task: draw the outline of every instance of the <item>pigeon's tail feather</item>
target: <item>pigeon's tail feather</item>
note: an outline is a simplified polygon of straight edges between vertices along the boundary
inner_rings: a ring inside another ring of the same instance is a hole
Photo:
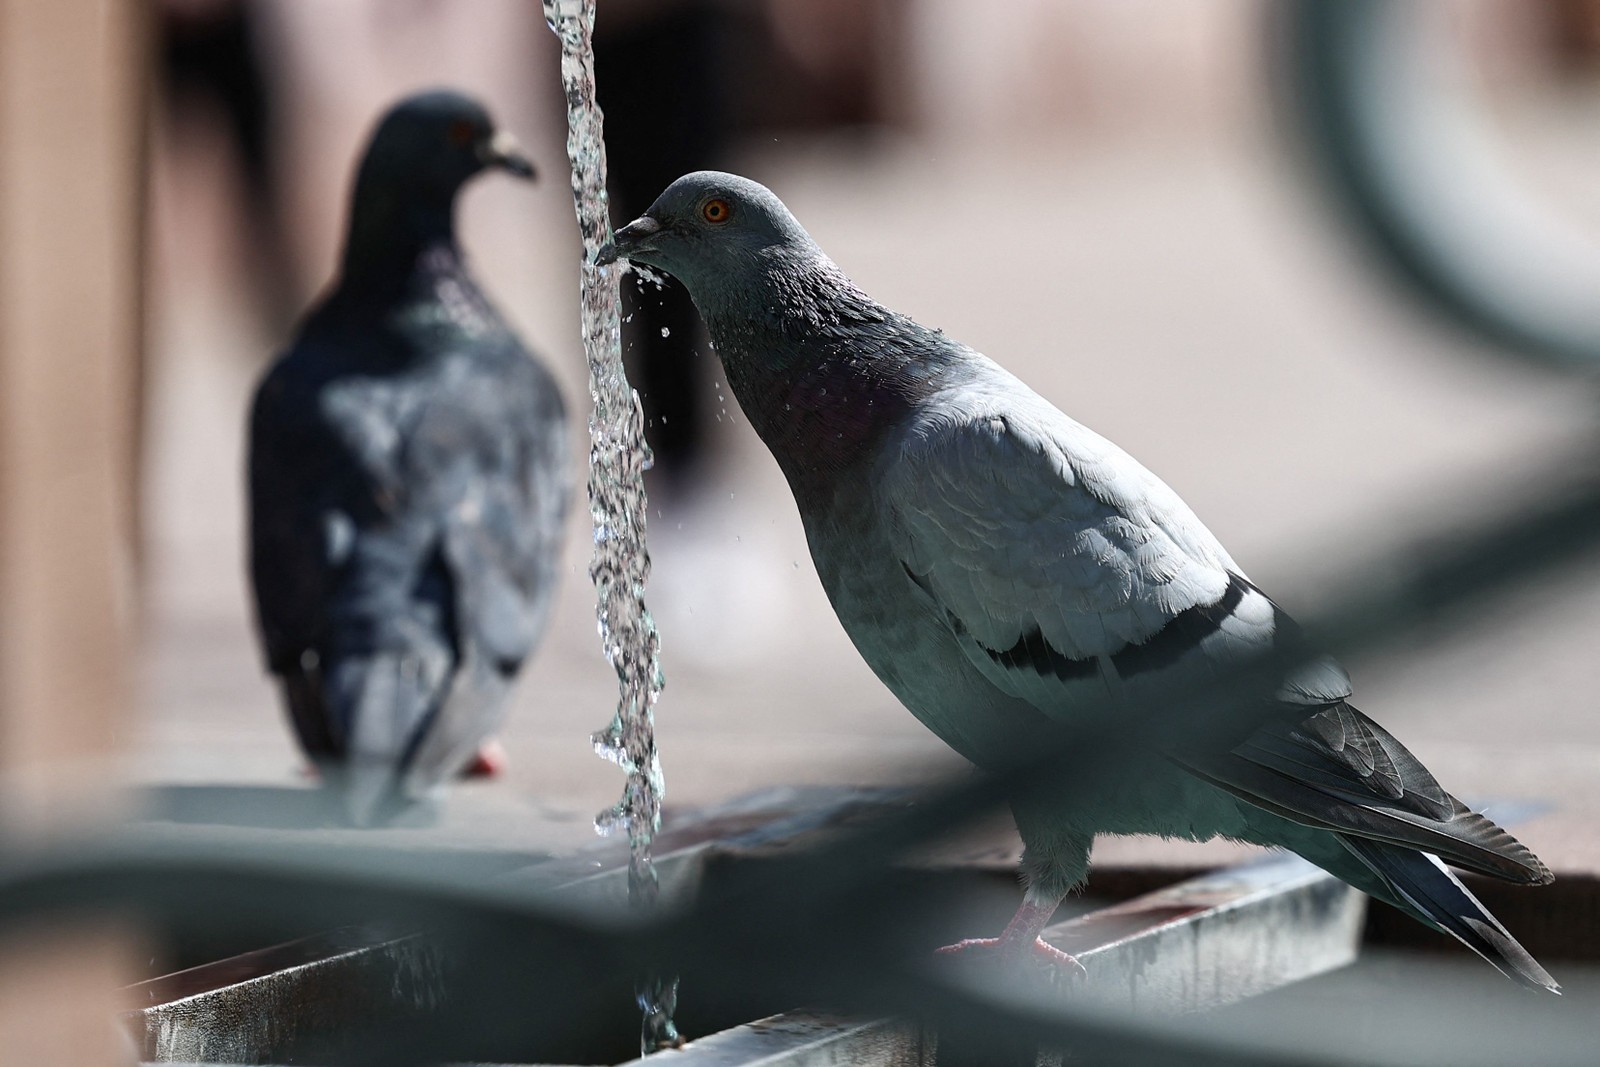
[[[325,694],[335,732],[342,740],[342,766],[337,777],[351,821],[359,825],[372,825],[389,821],[412,801],[404,788],[406,773],[439,708],[450,674],[448,653],[441,649],[430,655],[427,651],[374,652],[337,659],[327,667]]]
[[[481,746],[493,737],[503,718],[505,699],[510,683],[510,674],[465,649],[457,665],[447,694],[429,721],[426,733],[412,751],[406,767],[403,788],[409,795],[419,797],[437,793],[439,788],[459,775],[472,761]]]
[[[1346,702],[1339,701],[1306,714],[1302,708],[1267,721],[1239,746],[1223,753],[1195,752],[1176,757],[1182,765],[1247,801],[1293,821],[1436,854],[1450,864],[1518,884],[1543,885],[1553,880],[1549,870],[1530,849],[1483,815],[1472,811],[1445,790],[1424,765],[1390,733]]]
[[[1438,858],[1430,854],[1366,838],[1340,834],[1340,843],[1381,879],[1395,898],[1391,901],[1428,924],[1458,939],[1506,976],[1531,989],[1560,993],[1560,986]]]

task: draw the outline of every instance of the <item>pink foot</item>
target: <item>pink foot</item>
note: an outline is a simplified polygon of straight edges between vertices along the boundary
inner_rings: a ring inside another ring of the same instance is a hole
[[[497,739],[490,739],[481,745],[471,761],[464,767],[460,774],[461,778],[494,778],[503,773],[507,763],[506,751]]]
[[[1007,965],[1021,966],[1026,961],[1044,969],[1056,977],[1081,977],[1087,974],[1085,966],[1071,955],[1035,937],[1030,944],[1018,939],[1002,938],[968,939],[936,949],[936,954],[971,958],[992,959]]]

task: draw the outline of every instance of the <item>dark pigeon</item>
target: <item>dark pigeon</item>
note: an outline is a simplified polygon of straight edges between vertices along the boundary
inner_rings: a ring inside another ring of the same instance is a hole
[[[379,123],[357,173],[341,273],[330,293],[308,314],[292,347],[270,368],[257,390],[250,419],[250,562],[266,665],[280,681],[298,740],[358,824],[384,821],[436,796],[441,785],[462,771],[499,725],[509,686],[536,646],[547,621],[571,484],[565,411],[555,380],[508,326],[475,281],[455,237],[454,209],[460,186],[488,168],[531,179],[533,166],[474,99],[437,90],[401,100]]]
[[[1059,737],[1061,724],[1082,723],[1087,710],[1203,683],[1226,665],[1301,639],[1287,616],[1244,573],[1178,495],[1123,451],[1071,419],[985,356],[876,302],[851,283],[768,189],[735,175],[701,171],[673,182],[644,216],[621,229],[604,259],[624,257],[667,271],[687,285],[741,405],[789,479],[823,586],[844,628],[875,673],[921,721],[975,764],[1001,767]],[[1473,949],[1509,977],[1539,990],[1558,986],[1444,864],[1518,883],[1546,884],[1551,874],[1529,849],[1451,796],[1398,740],[1349,704],[1351,680],[1326,656],[1286,678],[1256,732],[1201,749],[1150,737],[1114,785],[1061,800],[1044,787],[1014,801],[1029,885],[1022,907],[1000,938],[965,942],[951,949],[1075,967],[1077,962],[1037,938],[1062,897],[1085,879],[1096,833],[1143,833],[1202,840],[1218,836],[1287,848]]]

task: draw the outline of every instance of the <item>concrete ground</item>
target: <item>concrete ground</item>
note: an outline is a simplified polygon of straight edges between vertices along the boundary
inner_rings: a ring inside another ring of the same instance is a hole
[[[1313,614],[1325,593],[1365,579],[1362,563],[1514,497],[1586,437],[1595,402],[1586,390],[1501,360],[1404,303],[1338,228],[1295,159],[1266,128],[1087,145],[791,142],[747,146],[738,167],[774,187],[832,256],[871,294],[987,352],[1075,417],[1117,441],[1180,491],[1252,575],[1293,613]],[[877,684],[843,636],[819,588],[785,484],[729,396],[707,468],[691,491],[653,504],[651,602],[661,626],[668,686],[657,716],[670,805],[700,806],[770,784],[915,782],[962,772],[960,764]],[[215,204],[202,168],[178,162],[157,177],[157,304],[147,505],[146,668],[130,771],[141,781],[180,786],[299,786],[302,764],[254,651],[242,562],[241,447],[246,396],[263,356],[280,341],[251,331],[224,256],[204,241]],[[1592,710],[1599,683],[1600,571],[1558,575],[1424,644],[1353,664],[1359,705],[1393,730],[1462,796],[1541,800],[1550,810],[1517,830],[1557,871],[1600,870],[1600,835],[1586,814],[1600,806],[1600,724]],[[512,763],[502,781],[463,786],[449,820],[429,840],[534,851],[586,843],[592,816],[619,796],[621,775],[591,753],[587,735],[609,719],[616,695],[595,634],[584,509],[576,508],[555,622],[517,692],[504,740]],[[553,178],[531,193],[487,184],[466,194],[466,235],[492,291],[560,369],[575,410],[584,411],[576,333],[574,237],[564,183]],[[1227,857],[1232,847],[1107,841],[1099,860],[1184,863]],[[1557,154],[1546,171],[1559,183],[1584,173]]]

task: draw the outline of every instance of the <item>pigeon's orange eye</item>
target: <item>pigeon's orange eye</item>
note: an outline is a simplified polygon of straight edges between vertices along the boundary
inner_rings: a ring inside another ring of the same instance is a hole
[[[477,129],[476,124],[469,120],[462,119],[452,122],[447,131],[447,138],[454,147],[464,147],[475,141],[477,137]]]
[[[711,199],[702,208],[703,217],[710,223],[721,223],[726,221],[730,218],[732,213],[730,205],[723,199]]]

